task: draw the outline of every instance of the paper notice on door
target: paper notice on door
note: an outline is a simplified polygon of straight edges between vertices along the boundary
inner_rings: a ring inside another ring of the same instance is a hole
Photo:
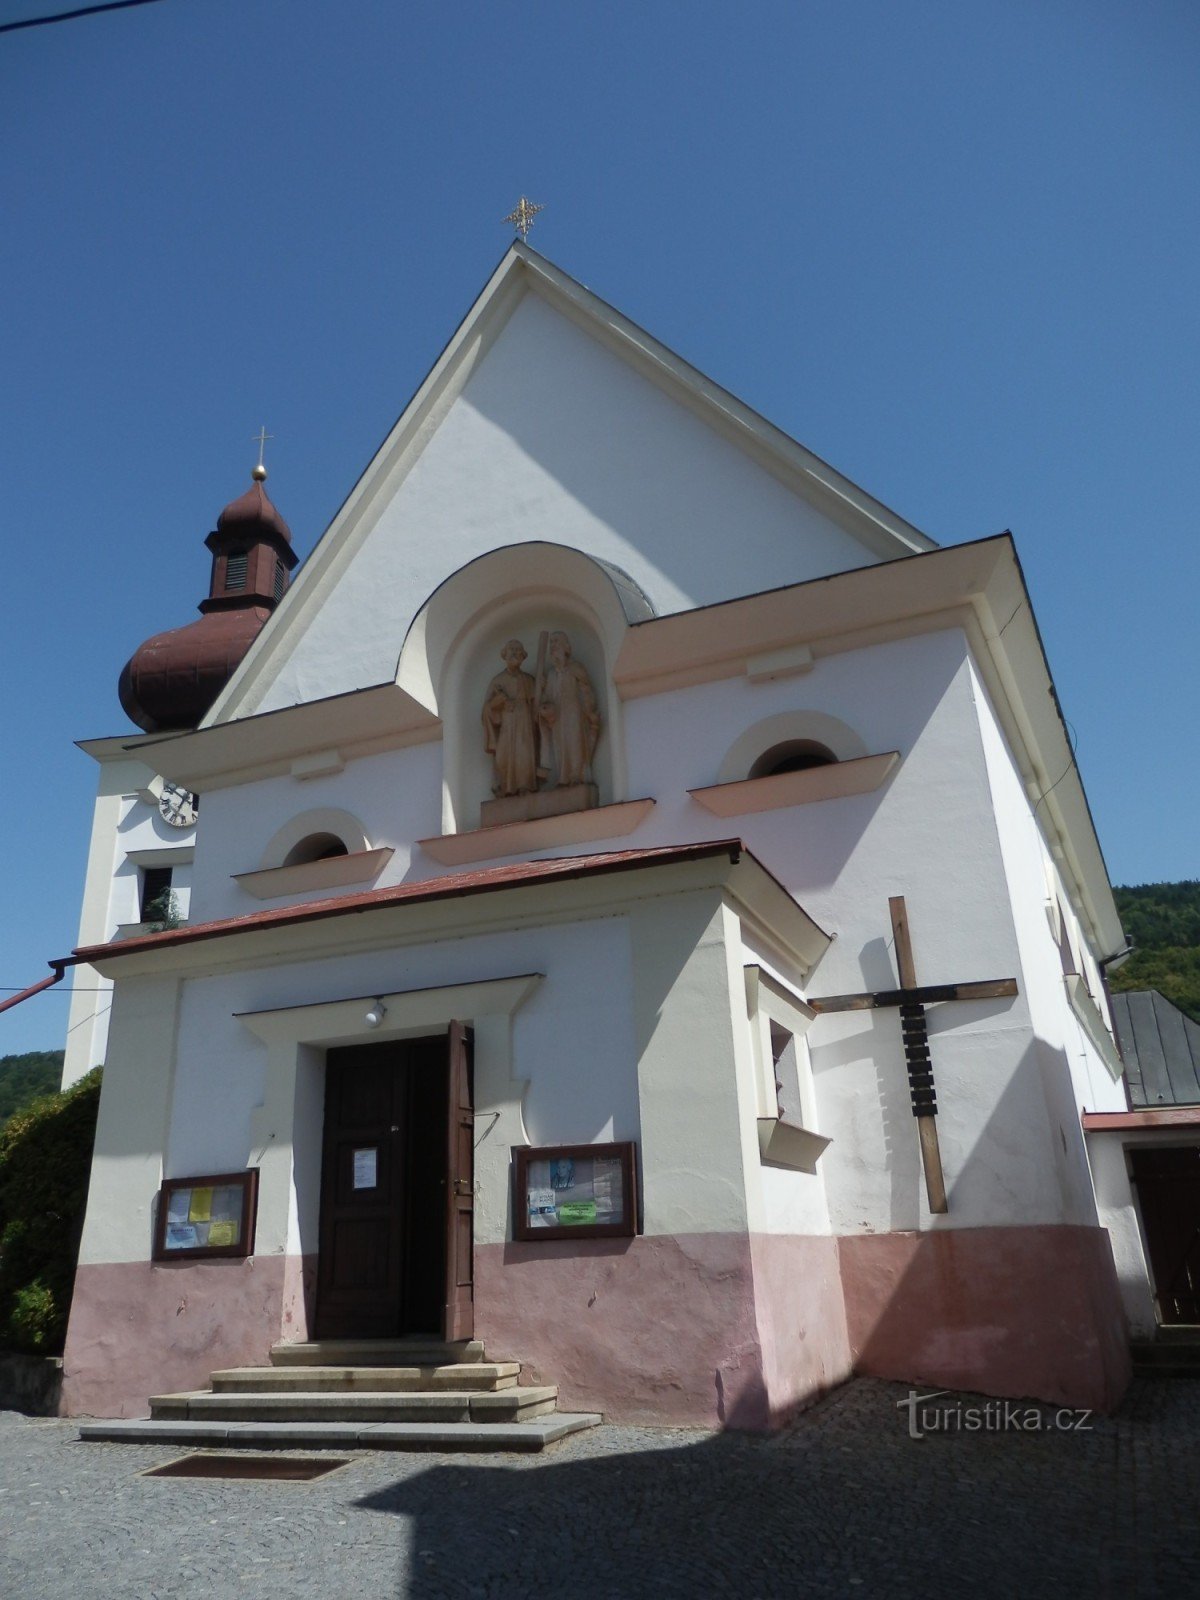
[[[376,1147],[357,1149],[353,1151],[353,1186],[355,1190],[371,1189],[377,1187],[377,1165],[378,1151]]]

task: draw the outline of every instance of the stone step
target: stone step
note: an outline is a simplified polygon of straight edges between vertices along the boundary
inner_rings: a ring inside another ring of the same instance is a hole
[[[407,1365],[400,1367],[360,1366],[315,1366],[307,1365],[229,1369],[212,1372],[212,1389],[218,1393],[245,1393],[392,1392],[448,1390],[495,1392],[515,1387],[520,1373],[520,1363],[475,1361],[436,1366]]]
[[[1200,1342],[1176,1337],[1131,1342],[1131,1354],[1135,1371],[1162,1376],[1200,1376]]]
[[[203,1422],[168,1420],[100,1420],[79,1423],[79,1437],[82,1441],[169,1444],[193,1448],[208,1446],[266,1448],[474,1451],[537,1451],[567,1435],[599,1425],[603,1419],[599,1414],[556,1413],[514,1423],[438,1422],[376,1423],[306,1422]]]
[[[553,1412],[558,1391],[555,1386],[514,1387],[496,1392],[451,1391],[271,1393],[215,1393],[201,1391],[151,1397],[150,1404],[152,1420],[200,1422],[391,1423],[503,1423]]]
[[[473,1340],[447,1343],[431,1338],[394,1340],[329,1340],[276,1344],[270,1351],[271,1364],[278,1367],[311,1366],[327,1367],[346,1366],[421,1367],[483,1362],[486,1356],[482,1342]]]

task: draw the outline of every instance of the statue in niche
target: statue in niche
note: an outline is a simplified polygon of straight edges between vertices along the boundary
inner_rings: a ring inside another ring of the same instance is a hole
[[[541,757],[537,773],[549,789],[592,783],[591,763],[598,741],[601,721],[593,688],[586,668],[573,658],[569,637],[565,632],[555,631],[548,635],[549,668],[545,671],[544,682],[540,671],[538,715],[541,728]]]
[[[520,640],[509,639],[500,653],[506,664],[504,671],[496,674],[487,687],[482,714],[486,750],[493,758],[495,780],[492,786],[493,795],[499,798],[531,794],[538,789],[538,750],[535,679],[521,668],[527,654]]]
[[[493,826],[589,809],[600,805],[591,765],[601,731],[601,719],[593,686],[585,666],[574,659],[569,637],[564,631],[543,631],[539,637],[536,677],[522,669],[528,655],[520,639],[509,639],[501,651],[506,667],[487,684],[482,712],[485,747],[493,762],[492,798],[481,802],[480,826]]]

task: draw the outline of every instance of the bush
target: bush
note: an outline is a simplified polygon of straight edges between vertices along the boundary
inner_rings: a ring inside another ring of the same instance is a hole
[[[60,1353],[65,1337],[90,1172],[100,1088],[100,1069],[95,1070],[65,1092],[47,1095],[13,1115],[0,1131],[0,1346],[38,1354]]]

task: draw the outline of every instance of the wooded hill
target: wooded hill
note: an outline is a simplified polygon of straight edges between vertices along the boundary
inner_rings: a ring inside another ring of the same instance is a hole
[[[1109,974],[1113,990],[1157,989],[1194,1019],[1200,1022],[1200,881],[1188,881],[1114,888],[1114,893],[1127,935],[1136,948],[1134,953],[1123,966]]]
[[[6,1055],[0,1058],[0,1127],[17,1111],[43,1095],[59,1090],[65,1053],[61,1050]]]

